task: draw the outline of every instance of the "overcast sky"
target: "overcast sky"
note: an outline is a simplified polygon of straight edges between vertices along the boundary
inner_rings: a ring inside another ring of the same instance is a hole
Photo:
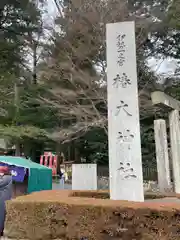
[[[47,2],[49,13],[54,13],[56,10],[56,8],[53,0],[48,0]]]
[[[164,59],[158,60],[158,61],[152,58],[153,59],[149,60],[149,66],[156,72],[160,74],[170,75],[174,74],[175,69],[178,67],[178,63],[174,60],[170,59],[166,59],[162,60]]]

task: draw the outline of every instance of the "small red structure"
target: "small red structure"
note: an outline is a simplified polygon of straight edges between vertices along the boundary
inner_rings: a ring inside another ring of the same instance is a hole
[[[41,155],[40,160],[40,164],[48,167],[52,169],[52,174],[53,176],[57,175],[57,155],[55,155],[50,152],[44,152],[44,155]]]

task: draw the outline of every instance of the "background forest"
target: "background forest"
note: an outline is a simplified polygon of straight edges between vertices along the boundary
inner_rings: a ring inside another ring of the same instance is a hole
[[[109,22],[136,20],[136,37],[138,78],[143,164],[150,167],[155,165],[155,151],[153,125],[154,119],[161,117],[166,119],[166,113],[151,106],[150,93],[155,90],[163,91],[180,100],[180,77],[179,73],[180,47],[180,0],[143,0],[139,1],[127,0],[98,0],[94,1],[82,0],[46,0],[25,0],[21,1],[15,0],[1,0],[0,7],[0,127],[0,136],[8,143],[9,147],[14,145],[18,156],[21,150],[27,155],[38,161],[40,153],[46,150],[58,152],[63,151],[67,160],[79,161],[84,158],[87,162],[97,162],[102,165],[108,165],[107,113],[106,72],[106,56],[105,25]],[[163,61],[170,61],[175,63],[171,73],[159,74],[159,69]],[[51,5],[55,7],[54,15],[50,16],[49,9]],[[149,62],[154,63],[155,67],[151,68]],[[53,18],[53,23],[48,20]]]

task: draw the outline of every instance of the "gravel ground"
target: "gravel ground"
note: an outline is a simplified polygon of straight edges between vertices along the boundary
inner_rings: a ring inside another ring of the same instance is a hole
[[[159,190],[156,182],[152,181],[147,181],[149,182],[144,182],[144,191],[160,192],[159,191]],[[109,189],[109,179],[106,177],[99,177],[98,180],[98,189],[105,190]],[[64,188],[60,183],[56,182],[53,182],[53,190],[64,189],[71,189],[72,187],[72,185],[67,183],[64,186]]]
[[[156,199],[144,200],[147,202],[151,202],[166,203],[166,202],[173,203],[180,203],[180,199],[173,197],[165,197],[167,198]]]

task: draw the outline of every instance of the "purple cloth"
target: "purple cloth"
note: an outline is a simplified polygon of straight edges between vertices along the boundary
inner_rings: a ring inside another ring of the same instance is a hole
[[[0,166],[8,166],[10,171],[12,175],[12,180],[18,182],[23,182],[24,180],[24,178],[26,174],[26,168],[14,166],[10,166],[10,165],[4,163],[0,163]]]
[[[17,182],[23,182],[24,180],[25,175],[26,173],[26,169],[21,167],[12,167],[14,166],[10,167],[10,170],[12,175],[12,179]]]
[[[12,176],[4,175],[5,176],[0,176],[0,233],[2,233],[4,228],[5,214],[6,210],[5,212],[5,202],[6,200],[10,200],[12,196]]]

